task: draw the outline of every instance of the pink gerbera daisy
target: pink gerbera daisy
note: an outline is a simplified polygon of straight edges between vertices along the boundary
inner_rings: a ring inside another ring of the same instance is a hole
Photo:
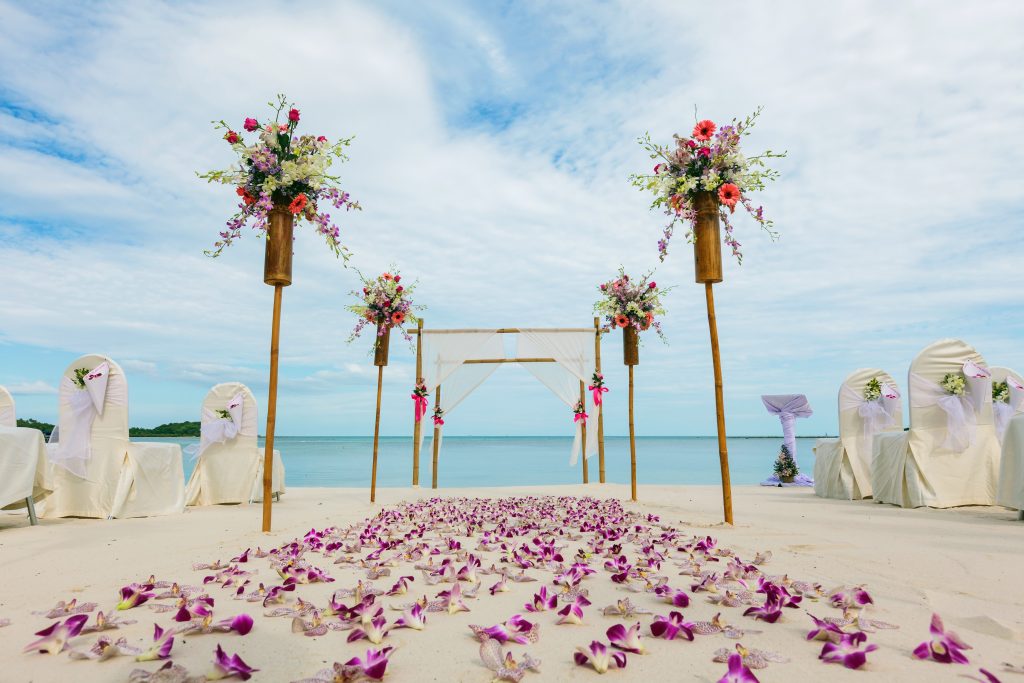
[[[716,130],[716,125],[710,120],[702,120],[695,125],[693,132],[693,138],[700,141],[705,141],[709,140]]]

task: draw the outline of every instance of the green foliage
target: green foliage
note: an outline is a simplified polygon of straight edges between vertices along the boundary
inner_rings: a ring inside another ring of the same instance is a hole
[[[200,422],[196,421],[187,421],[185,422],[169,423],[158,426],[154,428],[141,428],[133,427],[129,429],[129,437],[196,437],[200,436]]]
[[[774,464],[774,473],[781,478],[795,477],[799,472],[796,462],[793,459],[789,450],[785,444],[783,444],[778,457]]]
[[[19,419],[17,421],[17,426],[20,427],[35,429],[39,430],[48,435],[53,431],[55,425],[31,419]]]

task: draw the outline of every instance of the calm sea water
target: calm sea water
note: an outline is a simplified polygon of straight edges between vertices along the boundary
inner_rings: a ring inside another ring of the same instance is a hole
[[[448,437],[443,439],[439,462],[439,487],[563,484],[581,482],[581,466],[568,467],[571,437]],[[369,487],[373,439],[366,437],[276,437],[275,444],[285,463],[287,486]],[[717,441],[714,437],[638,437],[637,442],[637,470],[639,483],[684,484],[717,484],[720,480]],[[733,484],[756,484],[771,475],[773,462],[782,442],[781,438],[754,438],[732,437],[728,443],[731,477]],[[380,438],[378,486],[407,486],[411,483],[412,461],[412,441],[410,437]],[[606,481],[629,483],[629,442],[627,437],[606,437]],[[801,470],[809,475],[813,472],[813,438],[798,439],[797,458]],[[420,453],[420,484],[430,486],[432,451],[431,439],[426,438]],[[588,462],[591,481],[597,481],[598,462],[596,453]],[[184,456],[186,479],[195,465],[188,455]],[[198,439],[165,439],[184,445],[198,443]]]

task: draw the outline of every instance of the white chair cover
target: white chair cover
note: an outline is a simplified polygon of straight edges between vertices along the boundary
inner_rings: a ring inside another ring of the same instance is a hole
[[[998,439],[1002,445],[1005,432],[1013,416],[1024,411],[1024,378],[1013,370],[1005,367],[995,366],[990,368],[993,383],[1006,382],[1009,389],[1009,397],[1007,401],[993,402],[993,417]]]
[[[187,505],[233,504],[262,500],[262,486],[264,450],[258,447],[258,408],[251,390],[242,383],[232,382],[215,385],[208,393],[201,408],[201,429],[200,444],[196,453],[197,462],[188,482],[185,498]],[[272,493],[279,494],[285,493],[285,473],[279,450],[275,450],[273,458]],[[227,411],[231,419],[219,416],[221,410]]]
[[[43,435],[39,430],[0,425],[0,508],[11,509],[20,508],[26,506],[25,499],[31,496],[37,502],[49,492],[45,474],[46,459],[45,454],[45,443]]]
[[[984,360],[972,347],[960,340],[946,339],[928,345],[912,362],[909,373],[910,430],[902,433],[882,433],[875,438],[871,462],[873,497],[878,501],[909,507],[951,507],[965,505],[990,505],[994,503],[1000,456],[993,420],[990,377]],[[938,386],[945,374],[965,371],[968,389],[964,397],[952,397]]]
[[[17,427],[16,412],[13,397],[5,387],[0,386],[0,427]]]
[[[595,371],[595,349],[593,332],[555,332],[525,329],[521,329],[517,342],[516,356],[526,358],[553,358],[556,363],[520,363],[570,408],[566,415],[567,422],[573,419],[572,410],[580,400],[580,381],[584,383],[584,406],[587,417],[586,451],[588,459],[596,453],[598,446],[597,420],[600,407],[594,404],[592,393],[585,389]],[[577,464],[582,441],[582,427],[585,421],[576,421],[573,428],[575,436],[569,462],[570,466]]]
[[[1015,416],[1010,420],[1003,439],[997,498],[997,504],[1024,511],[1024,413]]]
[[[839,437],[832,439],[819,439],[815,446],[814,484],[816,496],[849,500],[871,497],[870,463],[874,436],[881,432],[902,430],[902,409],[899,391],[892,377],[880,369],[869,368],[855,370],[841,384],[838,395]],[[882,397],[868,402],[863,395],[866,385],[875,377],[882,384]]]
[[[159,443],[130,443],[128,437],[127,382],[120,365],[103,356],[87,355],[69,365],[61,382],[59,412],[60,441],[46,450],[50,463],[47,472],[53,494],[44,503],[43,516],[50,518],[73,516],[102,518],[152,516],[178,513],[183,510],[184,486],[181,449],[177,444]],[[75,368],[88,368],[94,376],[101,367],[105,370],[103,376],[87,380],[87,390],[80,390],[73,382]]]
[[[761,399],[768,412],[778,416],[783,429],[784,442],[794,461],[797,462],[796,438],[795,433],[795,422],[797,418],[805,418],[812,415],[813,411],[805,395],[762,395]],[[795,477],[793,482],[787,485],[796,486],[813,486],[813,479],[801,472]],[[774,474],[760,484],[767,486],[773,486],[786,485]]]

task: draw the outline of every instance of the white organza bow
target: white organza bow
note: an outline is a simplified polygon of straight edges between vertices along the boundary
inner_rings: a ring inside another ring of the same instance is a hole
[[[937,382],[927,379],[916,373],[910,372],[911,392],[911,402],[913,407],[921,408],[937,406],[945,412],[947,420],[946,437],[942,446],[955,452],[962,452],[972,445],[976,436],[977,414],[984,402],[986,395],[991,396],[991,377],[989,371],[970,360],[963,365],[963,372],[966,378],[966,392],[960,396],[949,394]]]
[[[868,400],[861,394],[846,384],[842,385],[840,396],[840,411],[856,410],[862,422],[862,428],[858,444],[861,453],[867,454],[871,452],[874,435],[895,424],[899,406],[900,394],[894,386],[887,382],[881,384],[881,395],[878,399]]]
[[[226,404],[225,409],[230,417],[222,417],[216,412],[204,407],[202,411],[200,445],[193,455],[193,459],[199,458],[207,448],[214,444],[225,443],[235,438],[238,434],[243,423],[244,413],[244,394],[239,392]]]
[[[93,423],[97,415],[102,415],[105,403],[110,370],[108,362],[102,362],[83,377],[84,388],[80,387],[68,377],[64,377],[61,383],[60,392],[61,403],[69,409],[69,417],[66,430],[62,431],[58,445],[50,457],[51,461],[82,478],[87,478],[87,465],[91,457],[91,435]]]
[[[1018,412],[1024,409],[1024,386],[1015,377],[1007,376],[1006,381],[1009,388],[1009,397],[1007,402],[997,401],[993,403],[994,420],[998,438],[1001,444],[1010,419]]]

